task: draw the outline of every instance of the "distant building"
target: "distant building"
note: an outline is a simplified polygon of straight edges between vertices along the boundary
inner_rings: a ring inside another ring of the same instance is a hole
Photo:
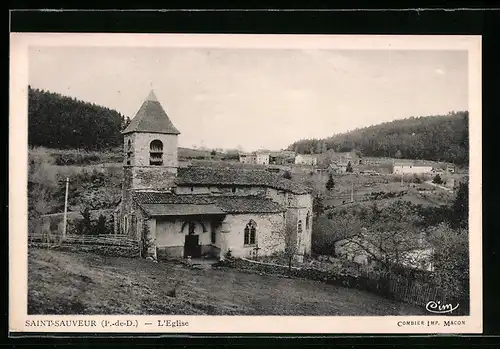
[[[269,159],[269,163],[271,164],[282,165],[286,165],[295,163],[295,155],[296,155],[294,151],[284,150],[280,150],[282,151],[278,151],[270,152]]]
[[[317,165],[317,157],[313,155],[301,154],[297,154],[295,157],[295,164],[302,165],[310,165],[314,166]]]
[[[241,163],[252,164],[260,164],[265,165],[269,164],[269,158],[270,152],[264,151],[255,151],[257,152],[247,153],[240,153],[239,155],[240,161]]]
[[[394,163],[393,170],[393,174],[430,174],[436,172],[436,169],[431,165],[423,164],[419,164],[400,162],[396,162],[398,163]]]
[[[239,159],[241,163],[250,164],[255,164],[256,162],[256,154],[254,153],[240,153],[239,155]]]

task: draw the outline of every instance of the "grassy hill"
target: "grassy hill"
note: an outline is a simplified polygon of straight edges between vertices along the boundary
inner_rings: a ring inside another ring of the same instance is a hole
[[[321,282],[244,272],[233,269],[192,269],[182,265],[167,262],[155,263],[141,259],[99,256],[91,254],[66,253],[52,250],[32,249],[29,253],[28,298],[28,314],[118,314],[151,315],[155,314],[208,315],[345,315],[385,316],[390,315],[424,315],[425,309],[403,303],[388,300],[367,292],[330,285]],[[176,297],[166,295],[179,280]]]

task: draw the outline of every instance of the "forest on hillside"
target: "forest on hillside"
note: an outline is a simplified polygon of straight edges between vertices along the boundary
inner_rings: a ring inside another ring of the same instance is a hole
[[[376,157],[389,157],[409,159],[420,159],[451,162],[460,165],[467,165],[469,160],[468,117],[468,111],[458,111],[443,115],[419,117],[413,117],[401,120],[397,120],[354,130],[323,139],[303,139],[292,144],[287,148],[303,154],[319,154],[331,149],[337,152],[355,151],[363,156]]]
[[[50,148],[66,149],[70,148],[94,150],[106,149],[121,145],[122,139],[121,130],[131,121],[115,110],[54,93],[29,87],[28,96],[28,141],[30,146],[42,146]]]

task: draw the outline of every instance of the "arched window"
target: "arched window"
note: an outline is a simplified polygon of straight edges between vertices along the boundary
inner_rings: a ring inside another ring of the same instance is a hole
[[[244,230],[244,244],[247,245],[254,245],[256,242],[256,223],[252,220],[250,220],[250,221],[246,226]]]
[[[123,220],[123,234],[128,234],[128,216],[126,215],[124,215]]]
[[[306,216],[306,230],[309,230],[310,224],[310,213],[308,212]]]
[[[131,165],[132,147],[131,140],[129,139],[127,143],[126,163],[127,165]]]
[[[150,165],[155,165],[159,166],[163,165],[163,143],[159,140],[153,140],[150,144]]]

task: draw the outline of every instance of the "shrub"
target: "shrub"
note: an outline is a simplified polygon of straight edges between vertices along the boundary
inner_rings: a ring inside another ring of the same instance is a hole
[[[441,177],[438,173],[433,179],[432,182],[436,184],[442,184],[443,182]]]

